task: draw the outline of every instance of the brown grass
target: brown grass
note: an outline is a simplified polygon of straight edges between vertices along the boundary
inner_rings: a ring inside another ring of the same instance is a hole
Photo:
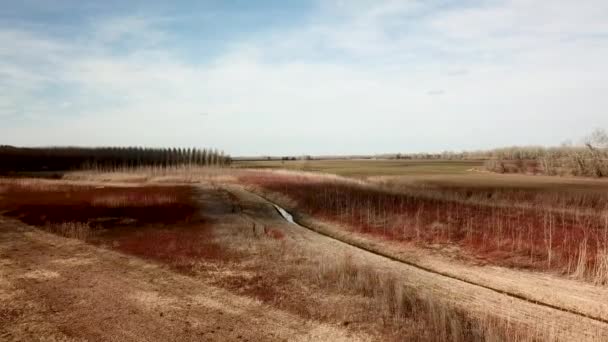
[[[141,229],[133,233],[126,234],[111,240],[112,245],[119,251],[164,263],[181,272],[191,274],[204,262],[210,262],[220,263],[237,260],[238,256],[236,252],[231,252],[224,248],[215,241],[211,227],[207,223],[186,228],[174,227],[170,229]]]
[[[332,255],[330,250],[317,251],[306,248],[287,238],[279,241],[268,235],[263,240],[246,228],[236,226],[225,226],[215,240],[226,249],[238,251],[242,257],[240,263],[222,263],[222,272],[208,268],[200,274],[205,278],[214,279],[213,284],[229,289],[237,294],[249,296],[280,309],[289,311],[303,318],[335,325],[346,326],[350,329],[370,334],[378,340],[387,341],[413,340],[418,341],[524,341],[551,340],[550,332],[546,334],[494,318],[489,314],[482,317],[472,315],[450,303],[448,298],[442,299],[425,290],[403,286],[392,273],[378,271],[368,264],[353,261],[348,255]]]
[[[285,238],[285,234],[281,231],[277,229],[264,227],[264,233],[268,236],[274,239],[280,240]]]
[[[160,206],[179,203],[176,197],[160,193],[161,194],[148,194],[143,196],[135,194],[111,195],[104,195],[99,197],[95,197],[91,202],[91,205],[95,207],[107,207],[111,208],[126,207],[130,207],[134,206],[141,207]]]
[[[511,179],[482,178],[426,179],[410,181],[406,178],[377,178],[372,183],[387,191],[419,197],[487,205],[507,207],[519,207],[523,208],[540,207],[546,210],[578,212],[595,214],[604,210],[608,209],[608,183],[602,182],[585,183],[581,182],[570,183],[566,181],[558,182],[546,182],[536,181],[522,182],[521,179]]]
[[[263,223],[264,234],[260,234],[241,221],[231,222],[242,210],[233,210],[235,198],[227,198],[224,210],[215,209],[222,216],[215,219],[199,216],[200,203],[195,201],[191,190],[179,187],[103,188],[85,187],[41,189],[8,186],[12,202],[0,202],[12,215],[26,221],[47,223],[58,234],[87,240],[114,248],[122,252],[166,264],[176,270],[312,320],[346,326],[355,331],[369,332],[379,340],[388,341],[412,340],[429,341],[470,341],[489,340],[529,341],[539,337],[533,333],[512,324],[488,317],[475,317],[428,292],[402,286],[391,274],[379,272],[367,265],[353,262],[349,259],[312,249],[302,250],[298,244],[288,238],[280,226],[267,226]],[[159,193],[175,197],[177,202],[138,200],[148,205],[143,207],[124,201],[100,201],[95,204],[95,199],[137,196],[142,199]],[[93,229],[94,238],[84,235],[89,222],[97,222],[110,233],[100,234]],[[118,215],[118,221],[99,221],[111,214]],[[136,222],[125,223],[125,219],[132,219]],[[74,221],[65,223],[70,216]]]
[[[400,285],[396,278],[388,274],[381,274],[369,266],[355,264],[346,256],[341,259],[325,260],[318,264],[316,272],[310,276],[320,286],[331,291],[336,291],[342,294],[346,293],[367,298],[367,303],[381,314],[374,318],[382,320],[383,324],[405,325],[419,328],[415,335],[417,340],[426,341],[500,341],[504,340],[515,341],[534,341],[541,337],[514,324],[488,317],[479,318],[472,316],[463,310],[455,307],[447,302],[428,294],[422,293],[418,290]]]
[[[93,231],[89,225],[84,223],[76,222],[65,222],[58,224],[48,224],[42,227],[43,229],[47,231],[64,237],[87,241],[93,237]]]
[[[0,210],[6,210],[5,215],[11,216],[55,234],[114,248],[125,253],[160,262],[184,273],[191,273],[195,266],[206,260],[215,262],[235,260],[239,257],[236,253],[229,253],[215,242],[211,222],[200,213],[201,209],[194,190],[190,187],[176,186],[127,187],[74,185],[24,179],[16,181],[5,181],[3,198],[0,198]],[[268,231],[269,236],[281,238],[279,231]]]
[[[112,229],[117,227],[133,225],[168,224],[200,221],[195,200],[196,195],[191,188],[182,186],[119,187],[113,186],[101,187],[97,186],[64,184],[57,182],[23,180],[5,183],[5,190],[0,199],[0,211],[4,211],[5,215],[17,218],[25,223],[37,226],[60,224],[67,222],[87,224],[95,229],[102,228]]]
[[[440,246],[457,245],[470,256],[483,262],[512,267],[554,271],[603,284],[607,283],[604,256],[608,246],[608,202],[605,194],[556,193],[545,196],[542,205],[534,206],[536,199],[529,199],[529,205],[508,203],[527,197],[531,193],[499,189],[494,192],[488,189],[474,187],[445,191],[438,187],[427,194],[419,188],[393,190],[384,187],[332,178],[290,175],[275,172],[255,174],[241,177],[242,182],[286,195],[297,202],[297,210],[343,224],[360,233],[374,235],[393,240],[415,243],[424,246]]]
[[[127,168],[120,169],[110,172],[106,172],[97,170],[69,172],[62,176],[64,180],[75,181],[117,182],[134,183],[194,183],[214,181],[221,182],[228,182],[235,181],[234,171],[225,168],[186,166],[167,168],[159,167],[149,167]]]

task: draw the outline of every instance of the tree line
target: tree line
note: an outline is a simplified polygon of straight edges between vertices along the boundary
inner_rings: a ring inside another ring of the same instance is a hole
[[[72,147],[26,148],[7,146],[0,146],[0,171],[7,172],[16,171],[61,171],[81,169],[89,169],[112,170],[122,168],[133,168],[147,166],[161,167],[194,166],[215,166],[220,167],[230,165],[231,157],[216,149],[184,148],[153,148],[131,147],[98,147],[94,148]]]
[[[568,143],[558,147],[527,147],[515,147],[493,150],[490,159],[486,161],[486,168],[491,171],[502,173],[539,173],[547,175],[567,175],[597,177],[608,177],[608,134],[605,130],[597,129],[583,139],[581,144],[576,146]]]

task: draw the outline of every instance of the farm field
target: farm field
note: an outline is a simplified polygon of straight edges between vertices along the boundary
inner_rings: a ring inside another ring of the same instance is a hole
[[[241,168],[181,168],[67,172],[58,180],[26,178],[0,180],[0,256],[3,279],[0,285],[2,303],[0,335],[4,340],[31,340],[43,335],[58,340],[296,340],[471,341],[602,340],[608,337],[608,302],[606,244],[607,220],[605,182],[590,179],[500,175],[469,171],[447,172],[463,166],[442,167],[444,173],[390,175],[384,168],[396,169],[395,164],[368,164],[366,176],[344,177],[327,173]],[[276,204],[289,211],[298,224],[287,222],[275,208]]]
[[[608,180],[578,177],[561,177],[537,175],[507,174],[499,174],[484,171],[484,161],[438,160],[383,160],[361,159],[357,160],[343,159],[335,160],[327,160],[265,161],[234,161],[232,165],[233,168],[272,170],[289,170],[332,174],[351,178],[368,180],[377,182],[390,181],[436,185],[485,187],[544,189],[560,189],[590,191],[602,191],[608,188]]]
[[[483,167],[483,161],[453,161],[431,160],[385,160],[363,159],[339,159],[335,160],[292,160],[280,161],[275,160],[267,161],[237,161],[233,162],[233,167],[242,168],[281,169],[327,173],[360,178],[364,178],[374,176],[396,176],[409,175],[413,176],[420,175],[424,176],[429,175],[463,174],[472,169]]]

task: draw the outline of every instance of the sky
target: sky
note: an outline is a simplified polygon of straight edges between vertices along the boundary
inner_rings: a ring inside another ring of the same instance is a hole
[[[608,0],[500,0],[483,1],[411,0],[227,1],[136,1],[0,0],[0,144],[23,146],[94,146],[215,147],[233,155],[318,155],[456,151],[516,145],[557,145],[567,140],[576,141],[597,127],[608,129]]]

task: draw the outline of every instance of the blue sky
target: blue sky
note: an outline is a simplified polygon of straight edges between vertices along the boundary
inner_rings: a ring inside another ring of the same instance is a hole
[[[608,82],[608,2],[602,0],[572,1],[412,1],[336,1],[66,1],[27,0],[18,2],[2,1],[0,16],[0,144],[35,146],[61,145],[210,146],[221,148],[233,155],[286,154],[341,154],[432,151],[490,148],[503,145],[554,144],[577,139],[597,127],[608,128]]]

